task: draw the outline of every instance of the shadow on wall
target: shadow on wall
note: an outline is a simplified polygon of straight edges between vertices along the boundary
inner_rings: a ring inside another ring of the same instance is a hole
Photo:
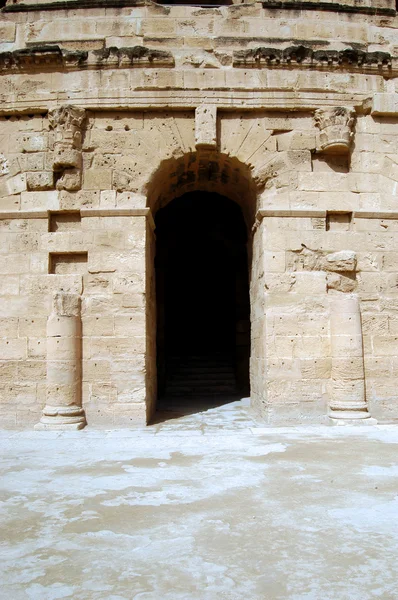
[[[250,311],[247,245],[247,231],[241,208],[234,202],[219,194],[197,191],[175,199],[156,214],[156,228],[157,354],[158,391],[163,408],[179,405],[181,409],[190,413],[222,404],[241,395],[247,395],[249,391]]]

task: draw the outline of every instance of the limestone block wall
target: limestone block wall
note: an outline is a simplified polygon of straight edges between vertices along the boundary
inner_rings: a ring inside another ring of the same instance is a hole
[[[358,294],[362,313],[366,395],[370,413],[378,419],[395,419],[397,407],[394,388],[396,345],[394,305],[398,272],[395,248],[396,159],[397,119],[357,114],[351,154],[325,155],[317,151],[317,128],[311,113],[218,113],[216,149],[195,148],[195,113],[88,113],[82,146],[81,191],[59,189],[49,120],[43,115],[2,118],[3,156],[1,184],[2,234],[3,393],[5,422],[11,425],[37,422],[45,397],[45,325],[53,292],[82,294],[83,350],[83,402],[89,423],[94,425],[125,424],[145,421],[153,412],[156,396],[155,298],[153,272],[154,246],[152,218],[150,213],[177,195],[196,188],[216,190],[240,201],[249,227],[256,216],[252,241],[251,283],[252,333],[251,385],[257,408],[272,423],[325,421],[331,397],[332,359],[330,321],[330,296],[334,294]],[[51,174],[52,184],[42,184],[41,173]]]
[[[377,419],[390,421],[397,418],[397,398],[394,386],[397,345],[395,326],[397,264],[395,254],[396,239],[394,232],[397,213],[388,219],[368,218],[356,213],[348,231],[324,228],[320,236],[319,223],[327,221],[327,217],[264,217],[262,222],[265,238],[265,255],[279,256],[279,266],[274,265],[271,272],[264,259],[265,283],[267,289],[265,313],[266,317],[267,392],[265,410],[272,421],[286,422],[293,418],[323,421],[332,396],[331,377],[332,359],[330,321],[331,304],[337,296],[359,296],[365,381],[366,397],[370,414]],[[349,247],[357,258],[355,271],[327,271],[328,266],[318,262],[319,254],[332,252],[332,257]],[[349,381],[358,377],[349,373],[355,366],[351,361],[342,378],[346,382],[345,395],[349,398]],[[348,346],[339,348],[340,358],[350,357],[351,344],[356,343],[353,337]],[[336,321],[343,320],[340,314]]]
[[[343,411],[350,411],[350,396],[357,409],[385,422],[398,419],[398,400],[395,388],[398,355],[397,296],[398,175],[397,16],[391,0],[351,2],[315,7],[303,1],[298,9],[285,3],[277,9],[266,1],[216,7],[168,6],[132,0],[131,6],[101,5],[89,8],[63,2],[58,9],[41,0],[27,5],[19,1],[6,4],[0,15],[0,276],[1,351],[0,356],[1,426],[32,426],[39,421],[48,396],[46,326],[54,293],[69,294],[81,298],[82,342],[82,403],[89,426],[127,426],[148,421],[156,405],[156,303],[154,268],[156,211],[177,196],[196,190],[218,192],[241,205],[249,235],[251,315],[251,394],[254,407],[270,424],[325,423],[336,411],[338,390],[348,388]],[[341,333],[335,318],[336,306],[352,307],[345,314],[348,334]]]
[[[146,422],[145,389],[146,327],[145,306],[145,246],[146,228],[145,217],[126,217],[81,217],[81,231],[48,232],[48,219],[18,219],[2,220],[2,248],[5,252],[2,262],[1,308],[2,314],[2,417],[4,426],[25,426],[37,422],[46,399],[46,322],[53,293],[60,291],[83,294],[82,310],[83,340],[82,348],[83,364],[82,380],[83,402],[88,421],[93,425],[116,426],[128,411],[127,422]],[[83,248],[89,258],[84,264],[66,260],[56,263],[60,273],[48,274],[47,268],[49,253],[68,258],[80,253]],[[40,249],[44,249],[41,270],[34,266],[36,257],[29,254],[27,239],[39,239]],[[23,243],[23,249],[8,256],[9,263],[5,260],[7,244],[10,249],[10,239],[14,245]]]
[[[395,147],[397,122],[391,118],[357,115],[354,146],[350,155],[323,155],[316,152],[316,128],[312,114],[248,113],[238,116],[221,112],[218,117],[219,140],[216,151],[194,152],[194,113],[154,114],[108,112],[89,114],[82,150],[82,191],[58,190],[55,171],[33,170],[53,164],[49,121],[41,115],[3,118],[2,237],[3,384],[5,424],[25,424],[37,421],[45,398],[45,326],[52,294],[58,291],[82,294],[83,346],[83,401],[88,420],[95,426],[144,421],[152,413],[156,397],[155,356],[155,298],[153,276],[154,245],[153,228],[146,203],[154,208],[185,191],[199,187],[218,190],[240,200],[248,221],[258,211],[253,235],[251,277],[252,329],[251,386],[260,411],[270,422],[325,421],[331,396],[330,294],[358,294],[361,303],[367,400],[371,414],[381,419],[396,419],[395,376],[396,342],[394,305],[398,272],[395,249],[396,198]],[[32,190],[32,175],[45,172],[53,175],[52,190]],[[330,256],[351,251],[351,263],[335,270]],[[223,168],[201,180],[201,162],[208,164],[210,159]],[[182,164],[180,180],[172,167]],[[187,168],[195,174],[186,182]],[[137,164],[143,170],[133,177]],[[248,172],[253,184],[247,190]]]

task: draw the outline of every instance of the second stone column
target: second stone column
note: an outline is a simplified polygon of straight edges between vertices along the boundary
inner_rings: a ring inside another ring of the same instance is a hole
[[[43,410],[43,415],[36,429],[81,429],[87,424],[82,406],[82,331],[80,307],[81,299],[79,295],[60,292],[54,294],[52,312],[47,321],[47,393],[46,404]]]

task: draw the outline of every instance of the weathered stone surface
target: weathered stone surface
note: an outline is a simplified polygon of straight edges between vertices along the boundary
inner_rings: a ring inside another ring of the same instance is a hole
[[[204,147],[211,148],[216,148],[217,144],[217,107],[214,105],[206,105],[206,104],[196,108],[195,115],[195,144],[196,148]]]
[[[248,50],[235,51],[234,56],[234,67],[258,67],[262,64],[269,65],[287,65],[319,67],[323,67],[327,65],[329,68],[338,67],[345,65],[362,69],[382,68],[389,69],[392,63],[392,58],[390,54],[385,52],[366,52],[349,48],[342,50],[318,50],[314,51],[308,46],[301,45],[281,49],[274,47],[260,47]]]
[[[326,255],[324,263],[325,270],[329,271],[340,272],[352,272],[356,270],[357,261],[355,252],[346,250]]]
[[[364,419],[369,418],[365,393],[365,382],[362,335],[359,298],[355,295],[337,295],[330,298],[331,321],[331,344],[332,366],[331,376],[332,382],[332,389],[330,403],[331,417],[335,419]]]
[[[157,386],[167,363],[162,356],[165,306],[174,306],[187,332],[193,334],[209,301],[217,314],[206,319],[217,327],[227,313],[235,316],[234,327],[226,334],[237,362],[232,376],[249,378],[252,407],[269,423],[328,422],[328,407],[347,415],[356,403],[381,419],[398,420],[398,398],[393,392],[397,373],[398,255],[398,106],[396,100],[398,69],[395,14],[393,2],[299,3],[247,3],[222,6],[159,5],[153,2],[104,2],[18,2],[7,2],[0,25],[1,112],[0,117],[0,317],[2,325],[0,384],[8,386],[0,407],[0,422],[31,426],[45,404],[44,425],[82,425],[85,415],[95,425],[129,426],[151,421],[158,398]],[[182,203],[184,194],[198,194],[204,214],[181,219],[166,252],[160,248],[162,209]],[[175,254],[182,261],[174,276],[174,297],[162,301],[162,274],[158,266]],[[231,267],[217,262],[224,253],[242,268],[233,283],[217,290]],[[355,308],[346,314],[335,307],[357,293]],[[181,302],[195,273],[198,290],[189,301]],[[194,242],[200,259],[187,264],[188,246]],[[227,204],[220,210],[226,197],[242,222],[235,227]],[[50,309],[54,292],[59,293],[55,312]],[[227,308],[226,289],[237,305]],[[181,233],[187,246],[173,247]],[[206,348],[216,346],[212,333]],[[221,210],[220,225],[212,229]],[[208,275],[218,265],[217,277]]]
[[[80,315],[81,307],[81,299],[79,295],[59,292],[53,294],[53,310],[47,321],[47,379],[46,402],[40,422],[36,425],[36,429],[81,429],[87,424],[82,406],[82,390],[81,319]]]
[[[327,284],[327,289],[334,290],[338,290],[338,291],[347,293],[352,292],[357,288],[357,284],[356,280],[345,276],[338,273],[328,273],[326,280]]]
[[[69,317],[78,317],[80,314],[81,299],[78,295],[63,293],[55,293],[53,297],[53,311],[54,315]]]
[[[86,117],[85,110],[69,105],[65,105],[60,108],[50,111],[48,117],[50,126],[54,132],[54,145],[51,162],[53,170],[58,176],[56,188],[62,190],[75,191],[81,187],[82,148],[83,124]]]

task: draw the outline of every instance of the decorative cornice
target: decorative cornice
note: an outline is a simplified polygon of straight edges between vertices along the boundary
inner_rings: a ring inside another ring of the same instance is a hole
[[[169,52],[138,46],[123,48],[112,47],[100,50],[88,51],[72,51],[63,49],[56,45],[43,45],[7,52],[0,53],[0,71],[29,71],[40,68],[45,70],[60,66],[66,69],[132,67],[174,67],[174,56]]]
[[[381,72],[391,72],[394,59],[386,52],[367,52],[353,49],[337,50],[314,50],[301,44],[300,46],[291,46],[285,49],[265,47],[261,47],[245,50],[241,50],[233,52],[233,67],[258,68],[263,66],[270,67],[299,66],[317,68],[339,68],[343,67]]]

